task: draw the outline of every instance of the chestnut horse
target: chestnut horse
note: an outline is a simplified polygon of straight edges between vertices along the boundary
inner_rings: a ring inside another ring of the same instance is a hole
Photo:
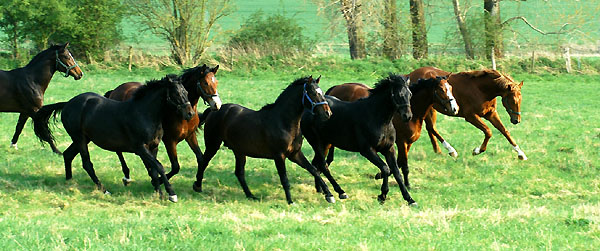
[[[226,104],[218,111],[205,110],[201,118],[201,123],[205,121],[204,134],[206,149],[193,186],[194,191],[201,192],[204,174],[209,162],[223,144],[232,150],[235,156],[235,174],[248,199],[257,199],[251,192],[245,180],[245,171],[246,157],[273,159],[289,204],[293,203],[290,193],[290,185],[286,174],[285,159],[287,158],[310,172],[323,190],[327,201],[333,204],[335,200],[324,182],[319,175],[316,168],[310,164],[302,152],[301,148],[303,139],[300,130],[300,121],[303,113],[315,114],[321,120],[327,120],[331,115],[331,111],[318,85],[320,77],[315,80],[311,76],[298,79],[285,88],[273,104],[269,104],[257,111],[252,110],[236,104]]]
[[[44,94],[55,72],[58,71],[63,72],[65,77],[72,76],[76,80],[82,79],[83,74],[67,47],[69,43],[62,45],[53,45],[49,48],[39,53],[24,67],[8,71],[4,71],[0,70],[0,112],[15,112],[20,114],[13,137],[11,141],[11,147],[17,148],[17,142],[27,120],[34,115],[36,111],[42,107]],[[54,152],[61,153],[52,142],[50,145]]]
[[[380,80],[373,89],[368,90],[370,94],[367,98],[360,99],[355,102],[348,102],[342,101],[332,96],[326,96],[332,111],[332,115],[329,120],[323,121],[318,120],[313,114],[305,113],[302,118],[301,129],[303,134],[315,152],[312,162],[329,180],[341,199],[348,197],[332,176],[326,163],[325,157],[329,148],[336,147],[348,151],[357,152],[367,159],[384,174],[381,189],[381,193],[377,198],[381,203],[385,202],[389,190],[388,177],[391,172],[398,183],[403,197],[410,206],[415,203],[401,179],[395,156],[394,143],[396,134],[392,122],[393,115],[398,114],[403,121],[409,121],[412,117],[410,101],[411,93],[408,87],[409,80],[403,76],[391,74],[389,76]],[[377,154],[382,153],[385,158],[385,163]]]
[[[191,120],[186,120],[177,114],[169,113],[163,118],[162,125],[164,132],[162,140],[165,146],[171,165],[171,170],[167,175],[168,180],[180,171],[180,167],[177,156],[177,151],[176,147],[179,142],[185,140],[195,155],[198,165],[202,157],[202,153],[197,142],[196,133],[199,121],[198,116],[193,116]],[[218,110],[221,106],[221,101],[218,94],[217,89],[218,82],[215,76],[220,65],[213,68],[207,67],[205,63],[204,65],[185,70],[180,77],[181,83],[188,92],[188,98],[192,106],[194,111],[196,111],[198,101],[201,97],[205,104],[209,104],[211,109]],[[131,98],[135,91],[143,85],[138,82],[129,82],[120,85],[113,90],[106,93],[105,97],[116,100],[123,101]],[[124,175],[122,179],[124,185],[128,185],[132,181],[130,178],[130,171],[121,152],[117,152],[122,168]]]
[[[407,122],[403,121],[398,114],[395,114],[392,121],[396,132],[396,145],[398,149],[397,163],[403,172],[405,187],[410,188],[408,176],[409,172],[408,161],[408,154],[412,144],[419,139],[424,118],[429,112],[434,104],[439,104],[446,110],[454,114],[458,114],[459,108],[452,94],[452,88],[447,81],[447,76],[439,77],[430,75],[425,79],[420,79],[413,77],[410,79],[413,84],[409,87],[413,95],[410,100],[411,108],[413,115],[412,119]],[[326,93],[346,101],[353,101],[368,96],[369,87],[362,84],[352,83],[348,83],[331,87]],[[328,155],[327,164],[329,165],[333,159],[333,146]],[[375,177],[380,178],[380,173]]]
[[[165,184],[165,189],[169,195],[169,200],[177,203],[177,196],[165,175],[163,167],[154,155],[163,133],[161,122],[165,115],[174,113],[189,120],[196,114],[187,98],[187,92],[181,84],[175,75],[168,75],[162,79],[150,81],[145,85],[139,88],[132,98],[123,102],[115,101],[94,93],[84,93],[76,96],[68,101],[44,106],[33,117],[35,134],[43,141],[50,142],[54,140],[49,125],[49,118],[62,110],[61,118],[62,124],[72,140],[72,144],[64,151],[65,174],[67,180],[72,179],[72,160],[80,153],[83,167],[99,190],[106,194],[110,194],[101,183],[95,173],[87,145],[92,142],[103,149],[118,152],[133,152],[142,159],[151,178],[155,191],[160,192],[160,183]]]
[[[463,117],[467,121],[482,131],[485,137],[482,144],[473,150],[473,155],[478,155],[486,150],[488,142],[492,135],[491,131],[481,119],[484,118],[492,123],[493,126],[503,134],[518,154],[518,158],[525,161],[527,158],[525,154],[516,143],[502,123],[496,108],[496,97],[500,96],[502,99],[502,104],[509,115],[511,123],[516,124],[520,123],[521,117],[520,107],[522,99],[521,92],[523,82],[517,83],[509,76],[501,73],[495,70],[483,70],[463,72],[449,75],[448,82],[453,86],[453,93],[456,98],[457,102],[461,108],[458,114],[454,115],[444,110],[440,105],[434,104],[434,109],[440,113],[451,116]],[[435,152],[441,152],[435,138],[439,139],[451,155],[457,155],[450,144],[444,140],[435,128],[436,114],[433,109],[425,118],[425,122],[428,133]],[[412,72],[410,76],[419,77],[427,75],[445,76],[450,73],[433,67],[422,67]]]

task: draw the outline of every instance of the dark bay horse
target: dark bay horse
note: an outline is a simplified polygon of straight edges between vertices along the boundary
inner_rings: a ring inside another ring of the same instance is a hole
[[[457,115],[453,115],[447,112],[438,105],[434,105],[435,112],[432,110],[425,119],[426,127],[435,152],[441,152],[435,137],[451,152],[453,149],[451,145],[442,138],[435,128],[436,116],[435,110],[446,115],[462,117],[467,121],[482,131],[485,137],[481,145],[477,147],[473,150],[473,155],[478,155],[486,150],[488,142],[492,135],[492,131],[484,124],[482,117],[491,122],[493,126],[503,134],[518,154],[518,158],[525,161],[527,158],[525,154],[516,143],[502,123],[496,108],[496,97],[500,96],[502,99],[502,104],[509,115],[511,123],[516,124],[520,123],[521,117],[520,107],[522,99],[521,92],[523,82],[517,83],[509,76],[501,73],[495,70],[483,70],[463,72],[454,74],[450,74],[448,81],[453,86],[453,93],[461,109]],[[411,73],[411,77],[419,77],[428,74],[432,74],[438,76],[444,76],[450,73],[433,67],[424,67],[416,70]]]
[[[177,157],[177,152],[176,145],[185,139],[188,145],[194,153],[199,164],[202,157],[202,153],[198,144],[196,133],[199,122],[198,116],[193,116],[191,120],[186,120],[177,114],[173,113],[167,113],[163,118],[162,125],[164,132],[162,139],[166,149],[171,165],[171,170],[167,175],[168,180],[180,171],[180,166]],[[204,64],[204,65],[188,69],[184,71],[180,78],[182,84],[188,93],[188,98],[195,112],[200,98],[214,110],[218,110],[221,106],[221,101],[218,94],[217,89],[218,82],[215,76],[219,67],[210,68]],[[131,98],[137,89],[141,87],[143,83],[135,82],[128,82],[121,85],[105,94],[106,97],[116,100],[123,101]],[[124,174],[123,183],[126,185],[131,182],[129,169],[121,152],[117,152],[122,168]]]
[[[327,119],[331,114],[329,107],[318,84],[320,77],[314,80],[311,76],[298,79],[285,88],[273,104],[269,104],[257,111],[252,110],[236,104],[225,104],[217,111],[206,110],[201,118],[201,124],[204,120],[204,136],[206,148],[203,159],[199,166],[193,189],[198,192],[202,192],[202,182],[205,170],[209,162],[219,149],[222,143],[233,151],[236,160],[235,169],[235,174],[247,198],[257,199],[250,191],[245,179],[245,170],[246,157],[273,159],[275,163],[288,203],[293,203],[290,193],[290,185],[286,174],[285,159],[287,158],[310,172],[318,182],[324,192],[327,201],[333,203],[335,200],[314,166],[312,166],[301,151],[303,139],[300,132],[300,120],[303,113],[309,113],[321,120]]]
[[[62,102],[44,106],[34,116],[34,131],[41,140],[48,142],[54,141],[48,126],[50,116],[62,110],[61,119],[65,129],[71,138],[73,142],[64,152],[65,171],[67,180],[72,178],[71,164],[76,154],[81,154],[82,165],[99,190],[108,193],[95,174],[87,146],[90,141],[106,150],[118,152],[131,152],[137,154],[142,159],[151,178],[154,189],[160,193],[160,184],[164,183],[170,201],[177,202],[177,197],[166,176],[162,166],[155,156],[157,148],[163,133],[161,121],[167,113],[175,113],[189,120],[195,114],[187,98],[187,92],[175,75],[168,75],[162,79],[148,82],[137,90],[132,99],[122,102],[109,99],[94,93],[85,93],[78,95],[67,102]]]
[[[410,101],[411,93],[408,87],[409,80],[403,76],[392,74],[381,80],[376,84],[374,89],[369,90],[370,96],[353,102],[345,102],[331,96],[325,96],[333,113],[328,120],[322,121],[309,112],[304,114],[301,123],[301,129],[303,134],[312,147],[315,153],[312,164],[318,168],[329,180],[341,199],[347,198],[346,194],[340,187],[331,175],[325,161],[325,156],[328,148],[337,147],[347,151],[358,152],[379,168],[384,175],[380,194],[377,199],[383,203],[389,190],[388,183],[388,177],[391,172],[398,183],[404,199],[410,204],[415,203],[401,179],[395,156],[394,143],[396,135],[392,121],[394,114],[398,113],[403,121],[409,121],[412,117]],[[386,162],[382,161],[376,153],[380,152],[385,156]]]
[[[407,122],[403,121],[398,114],[395,114],[392,121],[396,132],[396,144],[398,151],[397,164],[402,169],[405,187],[410,188],[408,176],[409,172],[408,161],[408,154],[413,143],[419,139],[424,118],[432,108],[433,104],[438,104],[448,111],[453,114],[458,114],[459,108],[452,94],[452,87],[448,84],[446,76],[442,77],[438,77],[430,75],[425,79],[411,79],[412,85],[408,86],[413,94],[410,100],[411,108],[413,114],[412,119]],[[330,95],[337,97],[345,101],[354,101],[359,98],[364,97],[366,91],[368,96],[369,87],[365,85],[359,86],[355,84],[342,84],[330,88],[327,92]],[[327,164],[329,166],[333,158],[333,146],[328,153]],[[354,97],[354,99],[345,99],[343,98]],[[375,176],[380,179],[381,174]]]
[[[33,116],[38,109],[42,107],[44,94],[55,72],[58,71],[63,72],[65,77],[72,76],[76,80],[82,79],[83,74],[67,47],[69,43],[62,45],[54,45],[47,49],[39,53],[24,67],[8,71],[4,71],[0,70],[0,112],[15,112],[20,114],[13,137],[11,141],[11,147],[17,148],[17,142],[20,135],[28,118]],[[54,144],[49,144],[54,152],[60,153]]]

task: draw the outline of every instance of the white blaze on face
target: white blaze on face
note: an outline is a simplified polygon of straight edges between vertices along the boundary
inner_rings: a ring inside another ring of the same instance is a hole
[[[453,96],[451,89],[451,87],[446,81],[445,85],[446,89],[446,93],[448,97],[451,101],[451,103],[450,101],[452,111],[453,111],[456,113],[458,113],[459,107],[454,97]]]
[[[216,82],[216,78],[213,76],[212,75],[211,80],[213,83]]]
[[[218,92],[215,92],[215,96],[211,97],[209,101],[209,105],[217,110],[221,108],[222,102],[218,94]]]
[[[316,92],[322,95],[324,95],[324,94],[321,89],[322,88],[316,88],[316,90],[315,88]]]

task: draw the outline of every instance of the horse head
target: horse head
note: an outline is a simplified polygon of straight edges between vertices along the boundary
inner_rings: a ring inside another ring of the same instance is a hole
[[[83,77],[83,73],[74,58],[70,52],[67,48],[69,41],[63,45],[58,47],[60,48],[55,51],[56,59],[56,70],[65,73],[64,77],[68,77],[69,75],[73,76],[75,80],[79,80]]]
[[[312,76],[310,76],[304,86],[302,101],[304,108],[312,113],[316,114],[319,119],[324,120],[329,119],[332,114],[331,110],[324,96],[324,94],[318,84],[320,81],[321,76],[314,80]]]
[[[412,118],[412,112],[411,108],[410,101],[412,94],[409,88],[410,80],[408,76],[404,76],[394,75],[390,74],[389,80],[392,81],[392,85],[391,92],[392,102],[396,111],[401,117],[404,122],[409,122]]]
[[[511,123],[516,124],[520,123],[521,117],[520,107],[522,99],[521,93],[521,89],[523,85],[523,80],[519,85],[515,84],[509,85],[508,90],[505,94],[502,95],[502,103],[509,115],[511,120]]]
[[[176,112],[180,114],[184,119],[189,121],[195,113],[188,98],[188,93],[177,77],[178,76],[172,75],[168,75],[161,81],[167,81],[167,95],[166,99],[168,104],[174,108],[175,108]]]
[[[216,73],[219,68],[219,64],[213,68],[209,67],[205,64],[201,66],[192,69],[199,71],[199,73],[194,75],[200,77],[197,79],[196,86],[197,90],[204,102],[204,103],[209,105],[212,110],[219,110],[222,104],[222,102],[217,91],[218,81],[215,76]]]
[[[435,79],[438,84],[434,91],[434,95],[439,102],[443,107],[443,109],[453,115],[458,115],[459,107],[453,95],[452,90],[452,86],[448,83],[447,79],[449,78],[450,74],[446,76],[436,76]]]

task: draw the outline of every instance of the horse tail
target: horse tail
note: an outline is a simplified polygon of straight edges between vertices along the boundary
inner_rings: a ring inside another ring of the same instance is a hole
[[[54,121],[56,121],[56,115],[63,109],[67,102],[61,102],[53,104],[47,105],[40,108],[35,114],[32,118],[33,122],[34,130],[35,134],[42,143],[44,142],[52,143],[54,142],[54,138],[52,134],[52,131],[49,126],[49,120],[52,115],[54,115]]]
[[[202,114],[198,114],[199,120],[199,126],[203,125],[206,119],[211,112],[212,110],[211,108],[207,108]]]
[[[113,91],[114,90],[111,90],[107,92],[104,94],[104,97],[109,98],[111,94]]]

